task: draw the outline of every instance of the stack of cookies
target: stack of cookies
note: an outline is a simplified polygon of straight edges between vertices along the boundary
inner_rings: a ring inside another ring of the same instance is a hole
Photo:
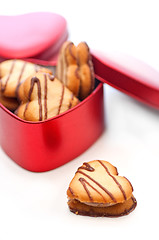
[[[127,215],[135,209],[137,202],[135,198],[132,193],[133,189],[132,185],[129,180],[125,177],[119,176],[118,173],[117,168],[110,163],[106,161],[102,160],[93,160],[95,161],[86,162],[80,167],[78,169],[74,177],[70,183],[67,192],[68,200],[68,204],[70,211],[76,214],[89,216],[96,217],[118,217],[122,216]]]
[[[44,68],[32,63],[20,60],[9,60],[5,61],[0,64],[0,102],[7,108],[16,114],[16,115],[24,120],[31,121],[42,121],[62,113],[78,104],[82,100],[86,98],[94,89],[94,70],[88,45],[82,41],[76,48],[72,42],[66,41],[63,45],[60,51],[58,61],[56,73],[56,77],[54,77],[52,73],[48,68]]]

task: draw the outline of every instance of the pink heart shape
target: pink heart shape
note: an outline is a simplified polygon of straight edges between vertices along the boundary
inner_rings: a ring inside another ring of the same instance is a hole
[[[0,29],[1,33],[0,42],[0,56],[7,58],[21,58],[32,57],[38,55],[51,48],[53,54],[59,47],[59,41],[62,45],[61,41],[63,42],[67,37],[67,27],[66,21],[63,17],[59,15],[54,13],[44,12],[37,12],[35,13],[30,13],[22,15],[12,16],[0,16]]]

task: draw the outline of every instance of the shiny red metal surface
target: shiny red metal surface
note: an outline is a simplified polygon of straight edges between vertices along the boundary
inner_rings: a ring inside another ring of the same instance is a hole
[[[60,48],[62,44],[68,37],[67,24],[66,19],[62,16],[58,14],[50,12],[34,12],[20,15],[10,16],[6,16],[0,15],[0,30],[3,34],[0,39],[0,56],[4,58],[26,58],[31,57],[43,59],[48,60],[58,53]]]
[[[141,61],[130,56],[118,55],[120,56],[106,55],[104,56],[98,53],[99,54],[92,55],[95,69],[96,76],[101,82],[106,83],[119,90],[136,99],[137,100],[142,102],[154,108],[159,109],[159,73],[158,71],[142,61]]]
[[[104,130],[104,118],[103,95],[103,84],[100,82],[91,95],[75,107],[64,113],[51,119],[46,120],[42,122],[28,122],[22,120],[13,114],[0,104],[0,143],[3,149],[10,158],[22,167],[30,171],[39,172],[47,171],[58,167],[77,157],[94,143]]]

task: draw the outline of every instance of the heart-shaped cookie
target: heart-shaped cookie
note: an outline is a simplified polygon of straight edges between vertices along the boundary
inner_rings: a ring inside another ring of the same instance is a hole
[[[1,63],[0,66],[0,90],[2,94],[6,97],[16,97],[16,92],[18,85],[28,77],[33,74],[39,71],[40,70],[51,74],[51,72],[49,69],[40,67],[35,64],[28,62],[20,60],[14,60],[7,60]]]
[[[132,194],[133,188],[131,184],[127,178],[118,175],[117,169],[113,165],[106,161],[96,160],[84,164],[80,167],[78,169],[74,177],[71,182],[67,191],[67,195],[69,199],[68,204],[69,207],[72,212],[83,215],[96,216],[109,216],[113,217],[126,215],[132,211],[136,206],[136,201]]]
[[[16,111],[15,110],[18,106],[19,105],[17,99],[17,90],[19,86],[19,84],[32,74],[36,73],[38,71],[42,71],[48,73],[52,73],[49,69],[45,68],[43,68],[35,64],[28,62],[20,60],[14,60],[7,60],[1,63],[0,64],[0,102],[7,108],[12,111]]]
[[[84,42],[79,43],[76,47],[72,42],[68,41],[63,44],[59,54],[57,67],[56,74],[57,78],[61,81],[78,97],[82,100],[85,98],[93,91],[94,87],[94,83],[95,81],[93,65],[92,63],[90,51],[88,45]]]
[[[39,72],[33,75],[32,75],[25,80],[19,87],[17,91],[17,95],[19,96],[21,103],[16,112],[17,116],[25,120],[30,121],[41,121],[55,116],[73,107],[79,103],[79,100],[74,96],[72,92],[68,89],[56,78],[52,75],[43,72]]]

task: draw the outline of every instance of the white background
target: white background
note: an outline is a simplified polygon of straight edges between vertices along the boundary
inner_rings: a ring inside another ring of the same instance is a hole
[[[95,144],[83,154],[71,162],[57,169],[44,173],[33,173],[25,170],[18,166],[6,156],[4,152],[0,148],[0,239],[5,240],[18,239],[16,240],[67,239],[146,239],[159,239],[158,228],[158,217],[159,211],[158,206],[159,172],[158,168],[159,154],[159,112],[141,104],[122,93],[108,86],[105,86],[105,111],[107,122],[107,129]],[[10,1],[5,0],[0,7],[0,14],[7,15],[12,15],[37,11],[50,11],[58,13],[64,16],[67,20],[71,40],[77,43],[83,40],[87,42],[92,49],[98,49],[104,53],[108,52],[118,52],[132,56],[144,61],[159,71],[159,12],[158,1],[117,1],[111,0],[107,1],[68,1],[54,0],[36,1]],[[127,216],[119,218],[94,218],[77,216],[69,212],[67,204],[66,190],[76,170],[82,163],[94,159],[104,159],[109,161],[117,167],[120,174],[126,176],[131,182],[134,188],[134,196],[136,197],[138,204],[134,212]]]

